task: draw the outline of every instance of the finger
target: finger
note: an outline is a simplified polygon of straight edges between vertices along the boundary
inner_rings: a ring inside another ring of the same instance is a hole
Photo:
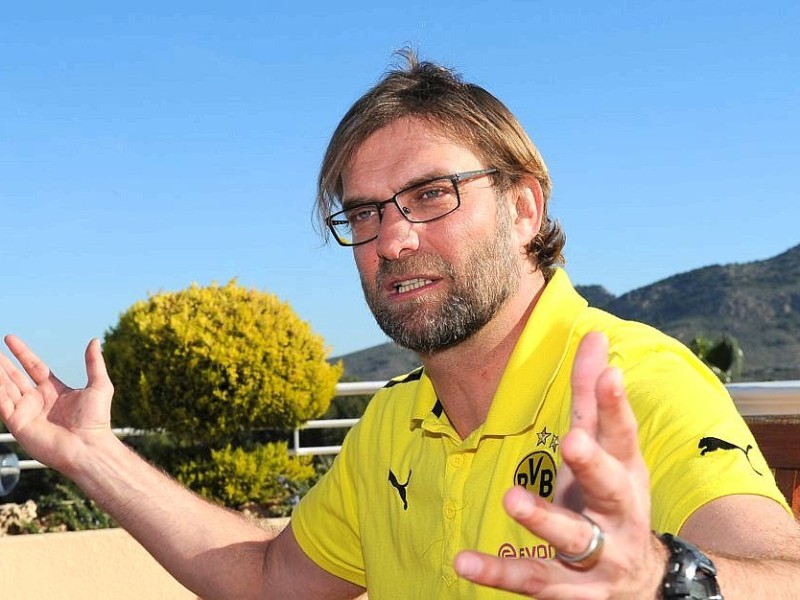
[[[4,364],[0,364],[0,416],[6,419],[13,413],[15,407],[21,396],[18,386],[13,382],[8,374]],[[3,363],[4,356],[0,354],[0,363]]]
[[[616,368],[609,368],[604,371],[597,384],[598,407],[598,430],[597,439],[600,446],[607,452],[618,460],[630,465],[631,461],[638,461],[641,455],[638,444],[638,423],[630,405],[627,401],[622,378],[622,373]]]
[[[66,387],[56,376],[51,373],[49,367],[31,351],[23,341],[16,336],[12,335],[6,335],[5,340],[6,344],[11,352],[17,359],[25,371],[37,385],[43,385],[49,383],[59,392]]]
[[[584,502],[589,509],[605,515],[618,516],[623,513],[633,493],[630,474],[625,464],[617,460],[609,454],[591,437],[583,430],[578,429],[569,432],[562,440],[562,458],[572,471],[581,490]]]
[[[30,381],[14,366],[8,358],[0,353],[0,363],[2,363],[0,370],[0,416],[10,431],[16,435],[19,427],[28,421],[41,411],[43,403],[41,394],[32,386]],[[21,385],[12,379],[19,379],[24,387],[20,389]]]
[[[578,555],[585,551],[591,542],[594,534],[591,524],[579,514],[573,511],[546,501],[519,486],[515,486],[506,493],[503,500],[504,506],[509,515],[519,523],[537,536],[547,541],[563,554],[572,555]]]
[[[596,430],[597,422],[596,385],[599,376],[608,365],[608,343],[606,337],[600,332],[590,332],[584,336],[579,345],[574,362],[571,379],[572,403],[571,428],[581,428],[593,435]]]
[[[111,383],[108,375],[99,340],[95,337],[88,344],[85,354],[85,359],[87,375],[87,387],[99,389],[111,388]]]
[[[523,560],[510,560],[471,551],[462,551],[455,557],[454,568],[459,575],[475,583],[495,588],[532,596],[537,596],[544,587],[547,581],[547,564],[553,561]]]
[[[0,373],[4,376],[4,380],[8,386],[13,386],[20,395],[33,387],[31,381],[22,373],[19,370],[6,355],[0,352]]]

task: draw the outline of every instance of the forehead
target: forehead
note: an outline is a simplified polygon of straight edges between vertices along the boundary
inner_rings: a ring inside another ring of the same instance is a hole
[[[483,166],[479,157],[462,142],[457,141],[426,121],[406,117],[393,122],[370,135],[358,148],[342,173],[343,193],[344,198],[358,197],[371,198],[387,197],[406,186],[410,182],[425,177],[433,177],[461,171],[478,169]]]

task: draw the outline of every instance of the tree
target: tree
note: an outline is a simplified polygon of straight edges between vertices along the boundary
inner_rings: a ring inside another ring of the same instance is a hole
[[[723,334],[719,339],[713,340],[700,336],[695,337],[690,343],[689,347],[695,355],[702,360],[723,383],[729,383],[740,375],[743,361],[743,352],[735,338],[727,334]]]
[[[275,447],[276,431],[288,431],[307,420],[323,414],[329,405],[343,367],[327,364],[324,341],[284,303],[271,294],[243,288],[234,279],[224,286],[196,286],[177,292],[151,295],[147,301],[139,301],[121,315],[119,323],[105,334],[104,353],[116,392],[112,417],[116,426],[163,431],[161,451],[151,442],[143,443],[141,450],[199,492],[230,505],[247,501],[264,502],[264,489],[272,488],[290,491],[301,484],[304,477],[313,477],[313,469],[307,460],[290,459],[284,445]],[[260,484],[245,483],[246,476],[256,467]],[[212,486],[208,468],[216,470]],[[288,482],[281,470],[292,475]],[[264,459],[254,464],[253,455]]]

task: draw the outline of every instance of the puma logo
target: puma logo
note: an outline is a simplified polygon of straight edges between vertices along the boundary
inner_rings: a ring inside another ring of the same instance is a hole
[[[408,478],[404,484],[400,484],[394,474],[390,468],[388,475],[388,480],[393,487],[397,490],[403,505],[404,510],[407,510],[408,506],[407,497],[407,487],[410,481],[411,474],[411,470],[409,470]]]
[[[750,465],[754,472],[760,476],[762,475],[753,465],[749,457],[749,453],[753,446],[748,444],[745,450],[742,448],[724,440],[714,437],[703,437],[700,441],[697,447],[701,449],[700,456],[719,450],[738,450],[742,452]]]

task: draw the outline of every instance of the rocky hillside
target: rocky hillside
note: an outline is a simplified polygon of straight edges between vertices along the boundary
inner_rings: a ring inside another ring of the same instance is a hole
[[[676,275],[617,297],[611,294],[600,285],[577,286],[590,303],[622,317],[648,323],[686,342],[699,335],[714,339],[726,332],[738,340],[745,353],[742,380],[773,380],[800,379],[800,245],[771,259],[740,264],[714,265]],[[348,375],[363,380],[381,380],[408,371],[419,364],[414,354],[390,342],[341,357]]]
[[[715,338],[726,332],[737,339],[745,353],[742,380],[769,380],[800,379],[800,245],[784,253],[770,259],[748,263],[710,266],[674,276],[602,303],[601,307],[622,317],[646,322],[686,342],[698,335]]]

